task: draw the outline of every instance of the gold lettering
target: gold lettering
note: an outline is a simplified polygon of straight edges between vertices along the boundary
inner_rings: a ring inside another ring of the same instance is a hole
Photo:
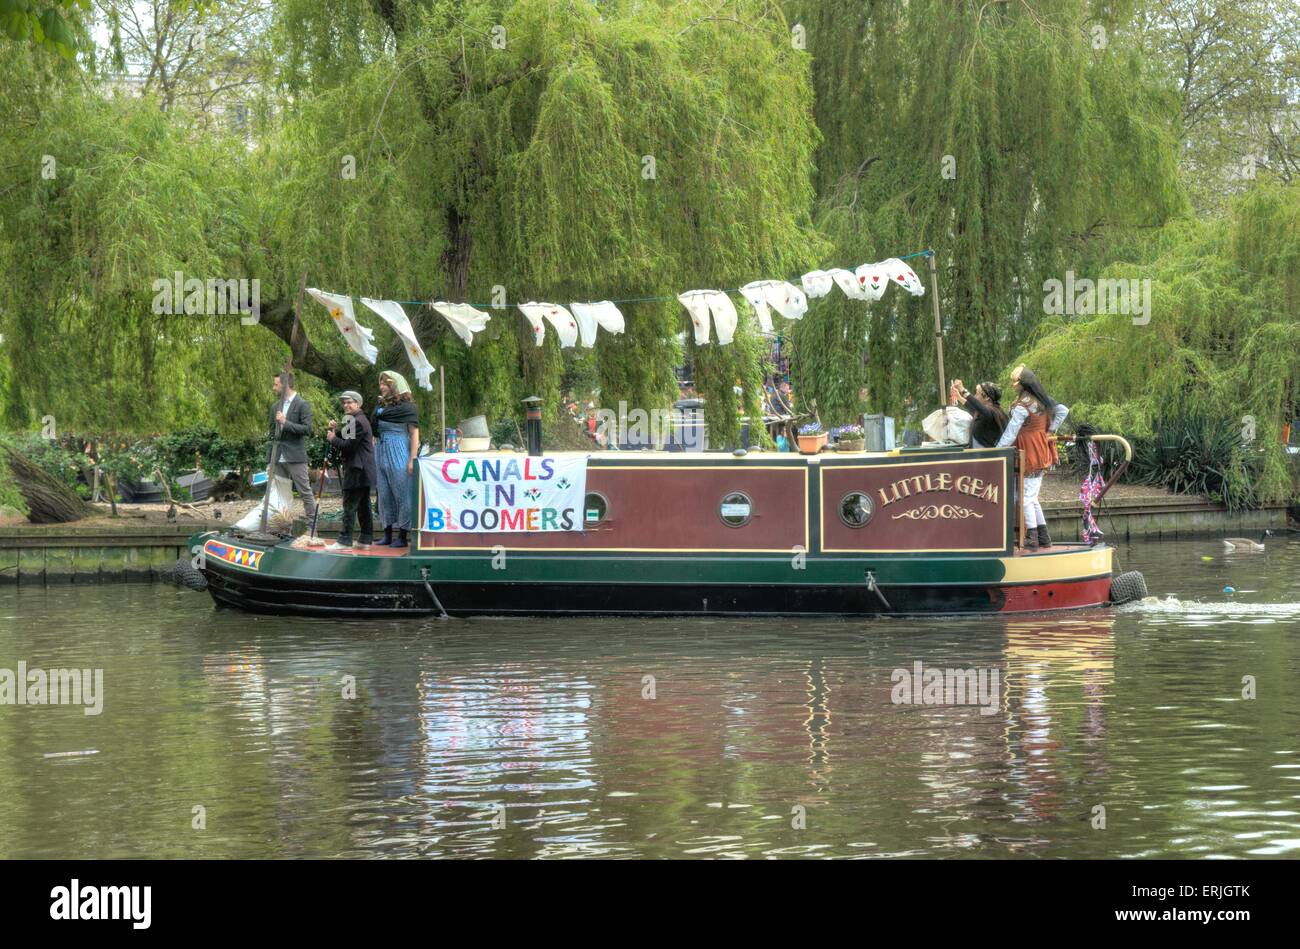
[[[995,504],[998,503],[999,490],[997,485],[989,484],[980,496],[982,499],[990,501]]]

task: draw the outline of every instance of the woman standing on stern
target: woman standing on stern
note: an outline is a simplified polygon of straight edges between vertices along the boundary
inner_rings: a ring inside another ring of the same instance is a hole
[[[1056,463],[1055,454],[1047,436],[1057,430],[1068,414],[1069,408],[1051,399],[1031,371],[1020,365],[1012,373],[1012,380],[1017,398],[1012,408],[1007,426],[996,446],[1000,448],[1014,445],[1024,453],[1024,490],[1022,499],[1026,530],[1025,549],[1032,550],[1052,545],[1038,498],[1044,473]]]
[[[380,402],[374,417],[379,510],[385,538],[376,542],[375,546],[407,547],[411,516],[410,488],[420,444],[418,415],[407,381],[395,371],[384,371],[379,378]],[[394,527],[399,531],[398,540],[393,539]]]

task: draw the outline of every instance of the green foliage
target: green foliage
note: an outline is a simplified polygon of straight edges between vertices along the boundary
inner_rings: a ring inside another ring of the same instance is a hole
[[[5,388],[2,408],[5,425],[18,430],[52,414],[61,430],[147,432],[182,426],[196,417],[229,429],[247,426],[263,414],[264,381],[280,358],[270,336],[256,327],[241,325],[238,315],[209,316],[157,313],[160,281],[169,286],[176,273],[203,279],[248,276],[241,262],[253,215],[251,196],[241,186],[236,156],[213,140],[188,141],[149,100],[103,99],[71,86],[37,107],[17,99],[0,132],[10,185],[0,188],[0,332],[4,334]],[[26,75],[34,89],[51,83],[34,69]]]
[[[215,429],[201,427],[181,431],[158,438],[156,442],[157,459],[162,471],[169,477],[174,478],[180,474],[199,468],[214,479],[222,469],[246,472],[264,467],[266,459],[266,438],[234,440],[224,438]]]
[[[1005,369],[1022,362],[1034,369],[1050,392],[1099,429],[1138,436],[1153,430],[1154,420],[1176,409],[1235,420],[1236,432],[1253,427],[1260,454],[1256,487],[1260,501],[1282,501],[1292,495],[1292,480],[1281,444],[1282,426],[1295,417],[1300,405],[1300,359],[1295,354],[1300,324],[1300,185],[1259,187],[1233,205],[1226,221],[1176,221],[1135,250],[1135,262],[1111,264],[1104,276],[1152,280],[1150,323],[1136,326],[1131,316],[1123,314],[1058,318],[1041,326],[1039,338]]]
[[[1255,486],[1258,482],[1260,453],[1243,443],[1240,423],[1237,419],[1222,415],[1211,415],[1202,411],[1183,409],[1156,419],[1153,423],[1153,435],[1136,439],[1131,470],[1134,481],[1164,487],[1176,493],[1206,495],[1235,511],[1256,506],[1259,499]]]
[[[0,451],[0,508],[10,508],[25,516],[31,512],[10,470],[7,457]]]
[[[155,481],[155,473],[159,467],[160,461],[156,444],[151,440],[131,440],[129,441],[107,441],[99,445],[99,464],[102,470],[112,476],[114,485],[124,480],[137,481]]]
[[[1041,317],[1036,288],[1069,268],[1085,274],[1106,256],[1106,238],[1113,232],[1160,224],[1185,206],[1176,175],[1176,103],[1167,85],[1160,84],[1132,39],[1124,4],[1099,20],[1094,4],[1078,0],[1029,4],[913,0],[909,4],[821,0],[786,5],[805,28],[813,66],[817,124],[824,138],[817,157],[816,223],[832,244],[808,264],[856,264],[929,247],[937,251],[947,373],[967,379],[992,377],[1032,336]],[[868,383],[868,407],[898,415],[905,396],[924,406],[943,398],[936,372],[929,278],[920,259],[912,261],[928,287],[926,297],[889,294],[873,306],[841,300],[817,302],[794,333],[799,392],[833,417],[849,417],[857,408],[859,386]],[[1092,47],[1092,25],[1105,25],[1111,40],[1103,50]]]
[[[80,14],[91,11],[91,0],[0,0],[0,29],[8,39],[21,43],[31,43],[71,60],[84,41],[79,28]]]
[[[32,433],[0,435],[0,443],[13,449],[49,474],[57,478],[70,487],[76,487],[81,473],[88,460],[81,451],[75,439],[48,439]],[[4,493],[4,489],[0,487],[0,494]],[[13,503],[1,500],[0,503]]]

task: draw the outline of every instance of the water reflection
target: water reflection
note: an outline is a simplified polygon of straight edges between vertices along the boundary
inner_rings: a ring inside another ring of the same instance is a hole
[[[1161,601],[1118,610],[1016,618],[850,621],[311,622],[215,611],[199,596],[163,588],[117,587],[0,593],[2,665],[92,665],[105,668],[106,710],[97,720],[67,708],[0,708],[0,853],[7,856],[830,856],[1235,856],[1292,854],[1300,841],[1298,706],[1289,689],[1300,666],[1300,544],[1278,546],[1248,564],[1202,564],[1197,545],[1159,544],[1126,551],[1126,566],[1139,559]],[[895,670],[980,669],[997,679],[989,706],[895,702]],[[85,748],[99,755],[46,761],[45,753]],[[207,830],[191,828],[193,806],[206,807]],[[1215,596],[1226,574],[1245,595]],[[1258,698],[1242,697],[1244,675],[1259,680]]]

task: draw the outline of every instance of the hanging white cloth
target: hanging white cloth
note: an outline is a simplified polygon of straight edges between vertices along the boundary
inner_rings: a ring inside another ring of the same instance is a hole
[[[753,310],[763,333],[769,334],[773,333],[773,324],[767,299],[766,288],[769,281],[754,281],[741,288],[741,292]]]
[[[714,329],[719,345],[729,345],[733,340],[738,323],[738,314],[730,298],[726,293],[719,291],[709,291],[708,301],[713,320]]]
[[[527,304],[532,310],[526,310],[522,303],[519,308],[530,324],[534,335],[535,345],[539,347],[543,345],[546,333],[545,326],[545,321],[538,304]]]
[[[519,308],[533,323],[535,333],[538,333],[537,326],[542,319],[550,323],[557,333],[562,348],[574,347],[578,337],[578,327],[574,318],[565,307],[550,303],[531,302],[519,304]],[[536,342],[541,345],[542,335],[538,334]]]
[[[709,343],[710,317],[719,345],[727,345],[732,342],[738,322],[738,316],[733,303],[725,292],[714,290],[694,290],[677,295],[679,300],[691,315],[696,345],[703,345]]]
[[[808,309],[807,298],[803,291],[784,280],[753,281],[740,290],[753,308],[764,333],[772,333],[772,326],[769,309],[774,309],[782,316],[788,319],[801,319]]]
[[[815,270],[801,276],[801,286],[807,298],[820,298],[829,293],[834,283],[834,279],[829,271]]]
[[[853,272],[840,268],[835,268],[828,272],[844,294],[851,299],[860,300],[870,300],[871,298],[863,289],[859,283],[857,276]]]
[[[474,333],[484,331],[491,316],[467,303],[450,303],[442,301],[430,302],[429,306],[446,319],[453,330],[467,345],[472,345]]]
[[[595,346],[597,331],[597,324],[594,314],[582,303],[571,303],[569,309],[578,326],[579,344],[587,349]]]
[[[859,266],[855,272],[860,287],[870,300],[879,300],[883,295],[886,288],[891,281],[890,270],[882,263],[872,263]]]
[[[924,294],[925,289],[920,279],[911,267],[898,258],[891,258],[880,264],[887,270],[892,282],[906,290],[913,295],[920,296]]]
[[[786,281],[771,281],[767,290],[767,300],[771,307],[787,319],[796,320],[801,319],[806,313],[808,309],[807,298],[803,291]]]
[[[614,303],[606,300],[593,303],[572,303],[570,309],[577,321],[584,341],[583,345],[594,345],[596,325],[613,334],[623,333],[625,329],[624,316]],[[593,343],[587,344],[584,326],[584,321],[592,321],[591,338]]]
[[[416,337],[412,326],[403,308],[398,302],[390,300],[374,300],[362,297],[361,302],[383,319],[402,340],[419,386],[427,390],[433,390],[429,378],[435,369],[427,359]]]
[[[521,303],[519,308],[524,312],[524,318],[533,329],[533,342],[541,346],[542,342],[546,340],[546,322],[538,308],[531,312],[526,311]],[[532,304],[535,308],[537,304]]]
[[[707,344],[710,340],[710,313],[708,295],[716,291],[697,290],[688,291],[678,295],[678,299],[687,310],[691,317],[694,333],[694,340],[697,345]]]
[[[374,332],[356,321],[351,297],[329,293],[313,288],[307,288],[306,292],[329,311],[331,317],[351,349],[372,365],[376,362],[378,352],[372,341]]]

